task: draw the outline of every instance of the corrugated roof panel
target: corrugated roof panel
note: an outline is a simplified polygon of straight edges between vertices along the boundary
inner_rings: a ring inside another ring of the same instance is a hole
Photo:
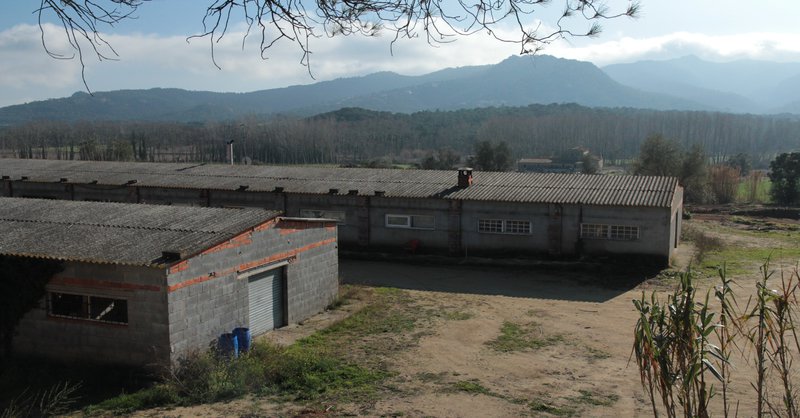
[[[155,205],[138,205],[110,203],[13,198],[0,198],[0,254],[9,254],[104,263],[146,265],[161,257],[163,251],[177,251],[191,255],[224,241],[248,229],[278,216],[280,212],[255,209],[246,210]]]
[[[199,188],[221,190],[236,190],[242,185],[248,185],[247,191],[270,191],[282,186],[285,192],[304,194],[326,194],[332,189],[338,189],[338,194],[347,194],[349,190],[358,190],[358,195],[367,196],[382,190],[388,197],[431,198],[548,203],[578,203],[598,205],[668,207],[678,186],[677,179],[668,177],[583,175],[576,174],[492,172],[474,172],[473,185],[462,189],[457,187],[457,171],[408,170],[289,166],[237,166],[202,164],[136,163],[0,159],[0,174],[16,179],[24,175],[37,182],[56,182],[63,177],[72,183],[88,183],[95,180],[101,185],[123,186],[130,180],[137,180],[136,186],[149,187]]]

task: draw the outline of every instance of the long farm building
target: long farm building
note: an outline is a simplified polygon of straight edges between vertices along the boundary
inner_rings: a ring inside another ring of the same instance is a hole
[[[334,219],[337,223],[339,243],[345,249],[372,249],[393,251],[407,249],[456,255],[501,254],[566,256],[633,255],[666,264],[674,254],[680,237],[683,190],[676,178],[626,175],[612,176],[545,173],[474,172],[469,169],[445,171],[277,166],[234,166],[222,165],[1,159],[0,164],[0,196],[217,207],[254,207],[279,211],[285,216]]]

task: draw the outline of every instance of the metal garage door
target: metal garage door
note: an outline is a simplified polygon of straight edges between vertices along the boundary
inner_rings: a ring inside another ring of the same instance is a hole
[[[256,274],[248,279],[249,295],[249,322],[252,335],[258,335],[283,325],[284,324],[283,283],[283,268],[275,269]]]

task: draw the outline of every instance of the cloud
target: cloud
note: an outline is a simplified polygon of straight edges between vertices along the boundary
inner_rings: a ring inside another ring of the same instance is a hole
[[[629,62],[646,59],[667,59],[690,55],[694,55],[710,61],[730,61],[740,59],[754,59],[787,62],[800,62],[800,34],[788,34],[761,32],[745,33],[733,35],[709,35],[685,32],[678,32],[660,36],[635,39],[628,37],[623,37],[617,40],[597,42],[587,46],[575,47],[562,42],[547,50],[548,53],[559,57],[590,61],[599,66],[622,62]]]
[[[393,71],[401,74],[416,75],[451,67],[492,64],[519,52],[519,45],[500,42],[484,33],[457,38],[455,42],[430,46],[424,38],[402,39],[392,46],[390,34],[374,37],[352,36],[323,37],[311,39],[310,69],[301,65],[302,53],[293,43],[280,43],[267,50],[267,60],[260,59],[258,37],[251,34],[242,49],[243,27],[236,27],[214,47],[214,57],[222,69],[217,69],[212,63],[209,39],[187,39],[182,36],[160,36],[152,34],[113,34],[105,37],[120,55],[119,60],[98,62],[95,56],[85,56],[88,85],[95,91],[160,87],[174,87],[192,90],[227,91],[244,92],[367,74],[379,71]],[[710,60],[725,61],[742,58],[754,58],[779,61],[800,61],[800,34],[750,33],[738,35],[714,36],[685,32],[665,35],[635,39],[626,36],[611,40],[602,36],[597,40],[564,41],[551,44],[543,53],[561,57],[589,61],[602,65],[646,59],[665,59],[691,54]],[[0,32],[0,72],[1,106],[32,100],[65,96],[84,89],[77,60],[53,60],[43,51],[38,27],[34,25],[19,25]],[[55,35],[47,41],[53,50],[67,54],[71,51],[64,38],[57,36],[58,26],[46,26]],[[514,33],[510,28],[499,35],[512,38]]]
[[[41,71],[49,66],[54,59],[47,55],[42,45],[40,32],[37,26],[27,25],[18,25],[0,33],[0,54],[3,58],[0,62],[0,88],[21,88],[32,85],[55,87],[68,83],[80,74],[80,67],[76,62],[69,60],[56,60],[61,64],[58,71]],[[65,49],[66,42],[58,38],[48,37],[48,47],[52,48],[51,52],[58,54]]]

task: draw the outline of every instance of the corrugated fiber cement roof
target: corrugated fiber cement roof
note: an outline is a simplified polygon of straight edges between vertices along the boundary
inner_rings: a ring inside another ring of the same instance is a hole
[[[654,207],[670,207],[674,194],[678,187],[678,180],[673,177],[619,175],[615,176],[548,173],[490,172],[474,171],[472,185],[465,188],[457,188],[457,171],[345,168],[290,166],[238,166],[205,164],[104,162],[7,159],[0,159],[0,174],[16,181],[25,175],[30,181],[45,182],[91,183],[122,187],[133,179],[138,187],[165,187],[222,190],[236,190],[243,186],[249,191],[272,191],[278,186],[288,193],[315,194],[328,194],[334,188],[338,194],[373,195],[378,190],[388,197],[431,198],[512,202],[576,204]]]
[[[0,198],[0,254],[8,255],[103,263],[138,265],[149,265],[159,262],[164,251],[177,252],[186,255],[192,255],[225,241],[253,227],[276,217],[281,212],[256,209],[231,209],[134,204],[50,200],[23,198]]]

